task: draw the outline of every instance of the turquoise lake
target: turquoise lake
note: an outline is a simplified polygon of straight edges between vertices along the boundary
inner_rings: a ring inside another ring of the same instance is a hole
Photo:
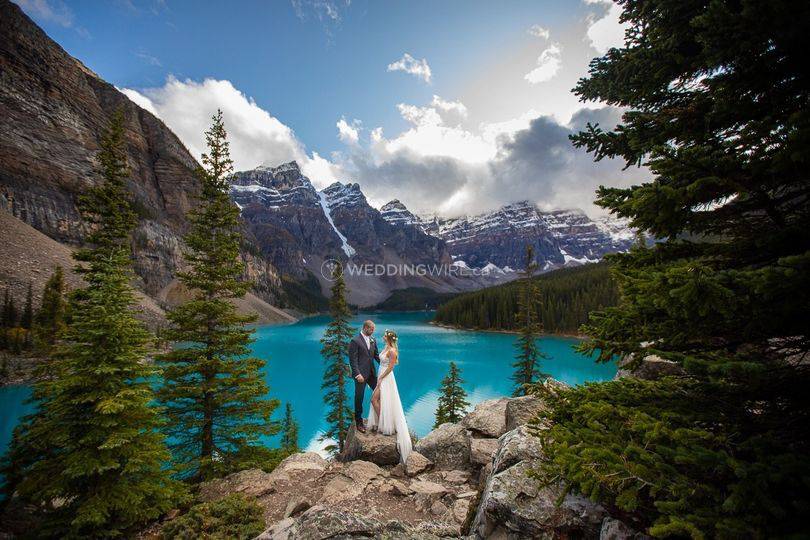
[[[362,321],[369,318],[377,323],[376,338],[388,327],[397,331],[400,345],[400,363],[395,372],[409,427],[421,437],[432,429],[440,382],[446,373],[451,360],[459,364],[471,405],[484,400],[511,394],[512,387],[511,378],[515,336],[507,334],[453,330],[429,325],[432,312],[358,314],[353,321],[358,329]],[[265,372],[271,395],[282,402],[275,415],[281,419],[284,403],[290,402],[300,426],[300,447],[314,450],[320,447],[318,436],[323,427],[324,409],[321,390],[322,362],[319,342],[329,318],[322,316],[304,319],[292,325],[257,327],[253,353],[267,362]],[[542,370],[557,379],[573,385],[589,381],[609,380],[616,374],[615,364],[597,364],[590,358],[577,353],[572,349],[578,339],[551,336],[540,339],[541,350],[550,358],[542,364]],[[3,412],[0,421],[0,450],[4,452],[19,417],[31,410],[24,402],[30,394],[30,389],[22,386],[0,388],[0,406]],[[367,390],[365,410],[367,414],[370,394]]]

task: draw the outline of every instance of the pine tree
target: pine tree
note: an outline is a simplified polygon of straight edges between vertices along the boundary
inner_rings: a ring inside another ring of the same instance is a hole
[[[192,299],[170,311],[167,316],[170,322],[165,338],[184,344],[158,358],[164,369],[164,380],[158,394],[170,420],[171,446],[184,474],[198,480],[207,479],[239,469],[246,463],[254,463],[265,449],[260,443],[261,438],[277,434],[280,425],[270,418],[279,401],[267,397],[268,389],[261,372],[265,361],[249,356],[253,330],[246,325],[255,319],[237,314],[232,300],[244,296],[250,284],[240,280],[244,270],[239,258],[239,249],[242,238],[238,223],[239,211],[229,198],[228,190],[232,167],[222,113],[218,111],[206,136],[208,151],[202,158],[203,166],[197,172],[201,185],[200,205],[190,213],[191,230],[185,238],[189,251],[184,255],[191,269],[179,274],[179,279],[194,295]]]
[[[32,286],[30,282],[29,284],[26,296],[26,301],[22,315],[20,321],[20,326],[25,329],[29,331],[32,327],[33,321],[33,307]]]
[[[282,422],[282,426],[281,430],[282,434],[282,438],[281,445],[282,449],[290,453],[296,452],[299,450],[298,441],[299,436],[298,433],[299,428],[298,424],[295,420],[293,414],[292,405],[288,402],[285,407],[285,416]]]
[[[323,399],[328,408],[326,419],[329,426],[320,439],[336,441],[337,445],[332,444],[326,449],[334,453],[343,451],[344,443],[353,417],[346,388],[347,383],[350,379],[348,369],[348,347],[354,333],[349,323],[351,315],[345,296],[345,284],[341,270],[338,266],[333,272],[334,283],[331,289],[330,310],[331,320],[327,326],[321,341],[322,345],[321,353],[325,363],[321,388],[324,392]]]
[[[21,317],[20,327],[25,330],[25,348],[30,349],[33,342],[33,312],[33,305],[32,286],[30,282],[27,290],[25,307]]]
[[[0,311],[0,348],[4,349],[8,348],[9,328],[10,330],[9,321],[11,318],[10,307],[10,298],[9,291],[7,288],[4,293],[3,305]]]
[[[547,376],[540,371],[539,362],[546,357],[540,350],[537,341],[542,330],[542,323],[537,314],[542,301],[538,282],[534,278],[537,265],[534,259],[533,247],[527,244],[525,263],[518,299],[516,323],[520,332],[515,344],[517,352],[512,379],[515,384],[513,395],[518,396],[525,395],[529,385]]]
[[[629,165],[646,164],[650,180],[627,188],[599,188],[596,202],[662,242],[609,258],[622,295],[619,306],[592,314],[584,352],[597,352],[603,362],[618,357],[630,359],[632,369],[650,353],[683,366],[686,376],[655,381],[624,379],[565,390],[547,414],[553,427],[542,432],[545,460],[540,470],[547,479],[557,479],[621,512],[654,537],[737,538],[794,537],[806,535],[810,492],[810,410],[807,399],[810,371],[803,360],[810,350],[810,141],[806,48],[810,17],[810,4],[779,0],[764,2],[707,2],[696,0],[623,0],[621,20],[628,25],[625,45],[592,61],[589,76],[579,81],[575,91],[584,101],[602,101],[625,110],[620,126],[608,131],[593,124],[572,139],[600,159],[617,157]]]
[[[17,326],[19,319],[18,313],[15,305],[13,296],[10,293],[8,288],[5,291],[2,315],[2,319],[0,323],[5,328],[9,329]]]
[[[65,299],[65,285],[63,271],[61,266],[56,266],[53,273],[44,286],[41,306],[35,317],[34,332],[37,338],[37,347],[41,347],[47,352],[55,343],[64,330],[67,307]]]
[[[88,285],[71,298],[73,318],[55,355],[41,370],[46,376],[35,383],[32,401],[38,408],[24,422],[6,462],[12,470],[10,477],[19,480],[16,489],[22,499],[48,509],[43,536],[109,537],[123,534],[135,526],[156,518],[174,505],[178,487],[165,470],[169,455],[159,430],[160,422],[149,380],[156,372],[145,360],[150,335],[134,317],[135,298],[129,283],[132,277],[130,257],[129,236],[135,222],[125,188],[127,175],[123,115],[118,111],[102,141],[99,162],[103,181],[80,199],[83,217],[92,225],[86,246],[75,253],[76,270]]]
[[[461,379],[460,372],[455,362],[451,361],[449,365],[449,369],[448,373],[442,381],[440,391],[440,396],[438,400],[438,405],[435,415],[434,429],[439,427],[442,423],[457,423],[462,419],[469,405],[466,392],[462,386],[463,380]]]

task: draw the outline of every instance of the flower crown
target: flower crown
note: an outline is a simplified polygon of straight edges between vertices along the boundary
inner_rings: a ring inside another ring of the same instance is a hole
[[[390,340],[392,342],[397,342],[398,338],[397,334],[392,330],[388,329],[386,329],[384,333],[384,336]]]

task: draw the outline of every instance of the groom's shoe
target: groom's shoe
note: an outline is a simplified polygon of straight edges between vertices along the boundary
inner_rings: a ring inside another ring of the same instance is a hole
[[[366,433],[366,429],[363,422],[358,422],[360,423],[356,423],[356,429],[361,433]]]

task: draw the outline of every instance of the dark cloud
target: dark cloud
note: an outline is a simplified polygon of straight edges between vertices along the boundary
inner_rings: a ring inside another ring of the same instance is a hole
[[[597,123],[605,129],[611,129],[620,121],[621,111],[615,108],[583,109],[574,114],[570,126],[560,125],[552,117],[542,116],[531,121],[529,128],[499,137],[497,157],[483,164],[471,164],[449,157],[428,157],[401,150],[380,161],[372,159],[369,153],[357,152],[350,157],[348,172],[356,177],[369,197],[375,202],[382,203],[397,197],[415,211],[438,212],[449,215],[469,214],[491,210],[508,203],[527,199],[549,208],[580,208],[589,213],[601,212],[593,204],[596,188],[600,185],[626,186],[643,178],[647,172],[643,169],[622,170],[624,162],[612,160],[595,161],[585,150],[575,148],[569,138],[569,134],[584,128],[588,122]]]
[[[582,109],[573,115],[570,126],[562,126],[549,117],[542,117],[532,120],[528,129],[517,132],[510,138],[502,140],[498,158],[490,164],[494,183],[491,192],[493,197],[513,199],[526,198],[548,207],[574,207],[589,211],[594,211],[593,201],[596,188],[600,185],[626,186],[644,177],[647,172],[643,169],[623,170],[624,162],[619,160],[604,160],[594,163],[593,156],[582,149],[575,149],[568,136],[584,128],[589,123],[598,124],[605,130],[613,129],[621,118],[621,111],[616,108],[608,107],[600,109]]]

